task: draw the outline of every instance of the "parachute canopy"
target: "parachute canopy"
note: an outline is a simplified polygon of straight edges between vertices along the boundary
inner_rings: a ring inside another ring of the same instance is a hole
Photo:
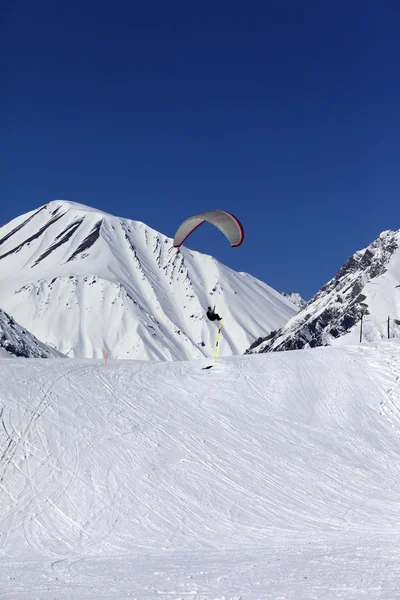
[[[204,222],[208,222],[218,228],[228,239],[232,247],[237,247],[243,242],[244,236],[244,230],[239,220],[232,214],[226,211],[220,210],[214,210],[196,214],[186,219],[179,227],[174,238],[174,247],[180,247],[192,232]]]

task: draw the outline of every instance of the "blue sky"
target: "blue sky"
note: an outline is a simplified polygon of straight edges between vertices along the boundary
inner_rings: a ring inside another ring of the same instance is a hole
[[[0,22],[0,47],[5,60],[1,69],[2,92],[0,102],[2,120],[0,148],[2,199],[0,213],[1,223],[56,198],[68,199],[143,222],[171,237],[181,220],[198,211],[221,208],[235,213],[243,222],[246,236],[242,247],[232,250],[223,236],[209,225],[196,230],[187,246],[211,254],[237,271],[247,271],[279,290],[297,291],[309,299],[353,252],[368,245],[383,229],[400,229],[400,4],[396,1],[360,1],[210,2],[71,2],[4,0]]]

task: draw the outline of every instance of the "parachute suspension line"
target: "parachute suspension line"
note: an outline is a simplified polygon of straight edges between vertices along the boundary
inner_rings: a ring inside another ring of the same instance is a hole
[[[214,363],[216,363],[219,344],[221,333],[222,325],[222,321],[221,319],[219,326],[216,340],[214,352]]]

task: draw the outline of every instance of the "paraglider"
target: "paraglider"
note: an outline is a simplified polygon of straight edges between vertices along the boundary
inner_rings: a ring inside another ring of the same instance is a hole
[[[210,321],[216,321],[214,320],[220,321],[223,319],[216,313],[215,312],[215,307],[213,308],[212,309],[209,305],[206,313],[207,317]]]
[[[244,232],[241,222],[232,214],[223,210],[213,210],[196,214],[188,218],[182,222],[175,234],[173,245],[177,248],[181,246],[186,239],[190,236],[192,232],[205,222],[208,222],[218,228],[223,233],[230,243],[232,247],[236,247],[240,246],[244,238]]]
[[[242,244],[244,237],[244,232],[243,227],[239,220],[235,215],[223,210],[213,210],[196,214],[191,216],[182,222],[175,234],[173,244],[174,248],[179,248],[192,233],[196,229],[206,221],[216,227],[225,235],[232,247],[237,247]],[[215,312],[215,305],[213,309],[209,306],[206,313],[207,318],[211,321],[215,321],[219,322],[217,336],[214,348],[214,363],[216,362],[222,327],[222,319],[220,315]],[[203,368],[208,369],[213,365]]]

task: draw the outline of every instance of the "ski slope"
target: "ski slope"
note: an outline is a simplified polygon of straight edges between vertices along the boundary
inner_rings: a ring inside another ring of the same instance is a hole
[[[1,359],[0,450],[0,597],[16,599],[109,598],[235,600],[275,598],[398,598],[400,593],[400,485],[400,344],[393,341],[370,345],[224,358],[209,370],[202,370],[210,361],[164,362],[47,359]]]

